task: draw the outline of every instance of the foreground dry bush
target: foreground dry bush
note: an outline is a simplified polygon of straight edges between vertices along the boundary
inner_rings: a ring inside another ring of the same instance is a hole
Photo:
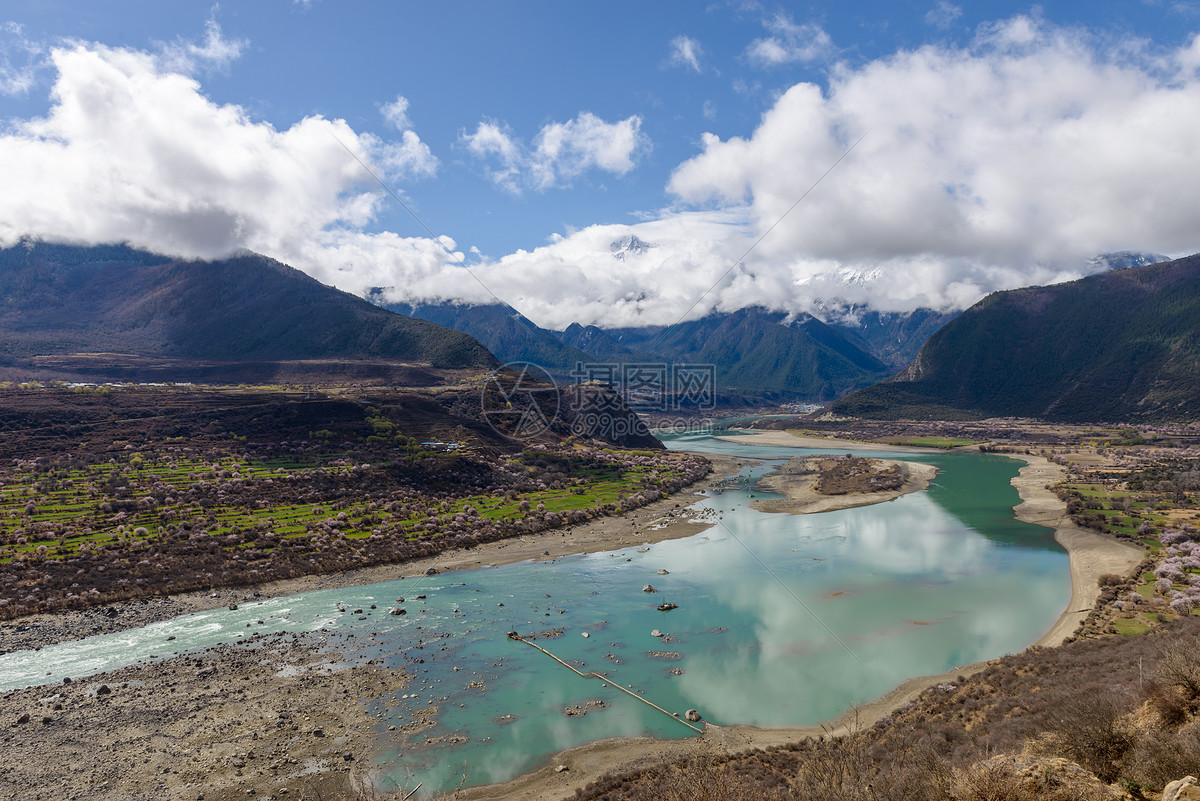
[[[1020,761],[1009,757],[1000,756],[957,771],[947,797],[948,801],[1111,801],[1124,795],[1103,784],[1095,776],[1077,765],[1062,759]]]

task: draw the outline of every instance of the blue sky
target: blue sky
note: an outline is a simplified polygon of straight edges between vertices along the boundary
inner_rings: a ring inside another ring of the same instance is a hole
[[[0,242],[24,235],[81,240],[121,239],[181,255],[211,257],[241,246],[261,250],[353,292],[384,285],[395,297],[488,299],[412,218],[369,183],[343,144],[374,168],[433,232],[446,238],[491,290],[544,324],[670,322],[703,296],[693,314],[754,304],[827,314],[857,303],[892,309],[962,306],[995,289],[1067,278],[1088,272],[1088,255],[1132,248],[1178,255],[1200,247],[1179,192],[1197,177],[1196,153],[1200,10],[1195,3],[1113,2],[1054,4],[911,2],[836,4],[581,2],[73,2],[10,0],[0,11],[0,164],[12,176],[0,195]],[[613,260],[608,244],[632,234],[655,246],[636,258]],[[790,213],[786,210],[864,133],[863,143]]]

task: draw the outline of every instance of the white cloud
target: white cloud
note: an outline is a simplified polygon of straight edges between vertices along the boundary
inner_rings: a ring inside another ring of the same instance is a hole
[[[668,63],[673,66],[681,66],[692,70],[697,73],[701,72],[700,58],[703,54],[703,49],[697,40],[685,35],[681,35],[673,38],[670,43],[670,54],[668,58]]]
[[[670,323],[683,316],[756,304],[787,311],[819,311],[845,303],[867,303],[884,310],[964,307],[989,291],[1076,278],[1094,253],[1126,249],[1180,254],[1200,250],[1200,44],[1164,51],[1129,43],[1118,50],[1083,33],[1021,16],[987,28],[967,47],[928,46],[856,66],[834,66],[827,88],[801,83],[783,93],[747,138],[704,136],[701,153],[676,167],[667,188],[677,203],[632,225],[593,225],[552,237],[545,246],[479,262],[471,268],[491,290],[542,325]],[[273,256],[353,293],[388,286],[392,299],[492,300],[433,240],[367,232],[385,201],[336,139],[377,170],[419,177],[437,163],[413,131],[392,142],[354,131],[343,121],[311,116],[281,130],[204,97],[196,79],[169,71],[156,54],[77,44],[51,52],[57,76],[46,118],[9,122],[0,137],[0,245],[27,235],[74,242],[122,242],[189,257],[214,257],[245,247]],[[637,116],[611,123],[585,112],[567,122],[548,124],[527,144],[499,122],[484,121],[461,141],[468,152],[486,161],[493,180],[515,192],[561,186],[590,171],[627,174],[647,145]],[[794,211],[784,214],[860,133],[868,136]],[[631,234],[656,246],[624,260],[613,259],[609,244]]]
[[[401,141],[378,145],[378,162],[386,168],[390,176],[400,180],[426,178],[435,176],[440,162],[412,128],[408,114],[409,100],[399,94],[394,100],[379,107],[382,115],[390,125],[401,132]]]
[[[460,139],[470,153],[478,159],[489,162],[488,175],[495,184],[518,195],[527,187],[540,191],[568,185],[571,180],[594,168],[620,176],[633,169],[637,159],[649,146],[649,141],[641,131],[641,118],[635,115],[610,124],[590,112],[583,112],[566,123],[550,123],[542,127],[529,148],[517,140],[508,127],[495,121],[481,121],[473,134],[461,134]]]
[[[27,93],[34,85],[37,70],[43,65],[42,61],[44,49],[40,44],[25,37],[23,26],[15,22],[0,22],[0,94],[13,96]]]
[[[386,121],[393,127],[398,130],[402,131],[412,128],[408,116],[409,100],[403,96],[399,95],[391,102],[380,106],[381,113]]]
[[[482,160],[499,160],[499,166],[487,169],[489,176],[494,183],[516,194],[520,193],[521,189],[519,181],[525,157],[508,127],[494,121],[481,121],[472,135],[463,134],[459,137],[472,155]]]
[[[1195,35],[1192,40],[1189,46],[1181,50],[1177,57],[1178,66],[1181,71],[1193,74],[1200,70],[1200,35]]]
[[[800,83],[783,94],[748,138],[703,137],[703,152],[677,167],[668,186],[681,205],[635,225],[593,226],[562,236],[531,252],[519,252],[478,268],[488,286],[540,324],[561,327],[575,321],[615,325],[673,323],[703,296],[691,315],[752,305],[822,314],[847,304],[868,304],[885,311],[965,307],[993,290],[1070,280],[1099,268],[1086,260],[1097,253],[1127,249],[1180,255],[1200,250],[1200,82],[1195,39],[1175,52],[1150,51],[1128,42],[1119,50],[1082,32],[1019,17],[986,27],[968,48],[929,46],[862,65],[836,67],[828,88]],[[645,253],[618,263],[608,244],[630,233],[657,245]],[[866,139],[789,214],[787,209],[866,131]],[[765,239],[731,270],[752,243],[765,232]]]
[[[160,45],[159,61],[161,69],[190,75],[202,69],[212,69],[222,73],[241,56],[248,44],[248,40],[226,38],[214,16],[206,21],[204,38],[202,43],[178,38],[173,42]]]
[[[310,116],[283,130],[249,119],[241,107],[215,104],[203,96],[195,79],[169,71],[155,54],[78,44],[53,50],[50,57],[58,75],[52,94],[53,104],[46,118],[10,123],[0,143],[0,245],[11,245],[23,235],[70,242],[120,242],[185,257],[211,258],[246,247],[307,269],[319,279],[356,291],[393,282],[400,261],[419,288],[421,270],[438,270],[445,256],[436,242],[366,234],[360,229],[376,215],[381,198],[359,166],[338,141],[381,172],[412,156],[413,140],[390,143],[356,133],[343,121]]]
[[[377,150],[377,160],[394,179],[406,180],[435,177],[440,162],[432,153],[430,149],[413,130],[404,130],[400,142],[379,143]]]
[[[948,29],[963,13],[962,8],[945,0],[938,0],[937,4],[931,10],[926,13],[925,18],[926,23],[943,30]]]
[[[528,252],[523,250],[471,268],[492,291],[540,324],[563,329],[572,322],[630,325],[672,322],[684,315],[747,245],[748,221],[743,209],[717,212],[685,212],[634,225],[595,225],[554,238],[552,243]],[[646,252],[620,260],[613,257],[611,243],[630,234],[655,245]],[[492,302],[483,292],[470,287],[473,302]]]
[[[1200,248],[1200,159],[1200,85],[1194,72],[1163,73],[1160,54],[1127,51],[1114,63],[1085,35],[1021,16],[989,27],[969,49],[926,47],[854,68],[837,67],[827,92],[811,84],[795,85],[778,100],[749,139],[705,137],[703,153],[678,167],[669,187],[684,203],[746,207],[755,220],[753,231],[766,231],[861,132],[868,137],[747,259],[758,275],[786,274],[789,299],[775,304],[802,308],[838,298],[894,309],[963,306],[992,290],[1077,277],[1090,254],[1125,249],[1181,253]]]
[[[797,24],[787,16],[781,13],[763,23],[772,36],[754,40],[747,49],[746,54],[751,63],[764,67],[770,67],[793,63],[807,63],[823,58],[833,51],[832,40],[822,27],[814,23]]]

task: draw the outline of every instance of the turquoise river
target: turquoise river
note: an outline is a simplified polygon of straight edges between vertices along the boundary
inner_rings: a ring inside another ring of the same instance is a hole
[[[811,515],[765,514],[749,508],[748,490],[736,489],[698,499],[696,507],[715,510],[720,522],[698,535],[634,548],[299,594],[198,613],[136,629],[0,656],[0,690],[79,677],[272,631],[331,632],[343,659],[377,659],[413,674],[411,685],[394,695],[362,700],[378,717],[376,762],[384,776],[424,791],[502,781],[542,765],[558,750],[613,736],[694,737],[691,729],[598,681],[584,679],[505,633],[563,628],[562,636],[537,642],[585,672],[599,671],[672,712],[695,708],[712,723],[789,727],[823,722],[886,692],[905,679],[1024,649],[1048,630],[1069,601],[1069,560],[1048,529],[1016,521],[1011,510],[1019,499],[1010,483],[1021,464],[1013,459],[976,453],[888,455],[937,465],[940,473],[928,489],[882,504]],[[742,471],[753,480],[789,457],[818,451],[740,445],[696,433],[663,437],[670,448],[732,455],[761,462]],[[408,736],[403,726],[428,707],[436,708],[436,726]],[[409,614],[395,617],[385,612],[402,596]],[[679,606],[668,613],[654,608],[667,600]],[[567,707],[585,707],[587,715],[566,715]],[[641,592],[649,582],[659,593]]]

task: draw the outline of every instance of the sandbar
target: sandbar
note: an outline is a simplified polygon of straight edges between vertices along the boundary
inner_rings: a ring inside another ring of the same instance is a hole
[[[779,499],[759,499],[750,503],[753,509],[770,513],[808,514],[846,509],[894,500],[906,494],[926,489],[937,473],[937,468],[928,464],[879,459],[872,459],[876,467],[886,469],[897,466],[905,480],[899,489],[870,492],[853,492],[837,495],[820,494],[815,488],[817,477],[816,473],[802,474],[791,474],[781,470],[769,474],[758,480],[758,487],[786,497]]]

